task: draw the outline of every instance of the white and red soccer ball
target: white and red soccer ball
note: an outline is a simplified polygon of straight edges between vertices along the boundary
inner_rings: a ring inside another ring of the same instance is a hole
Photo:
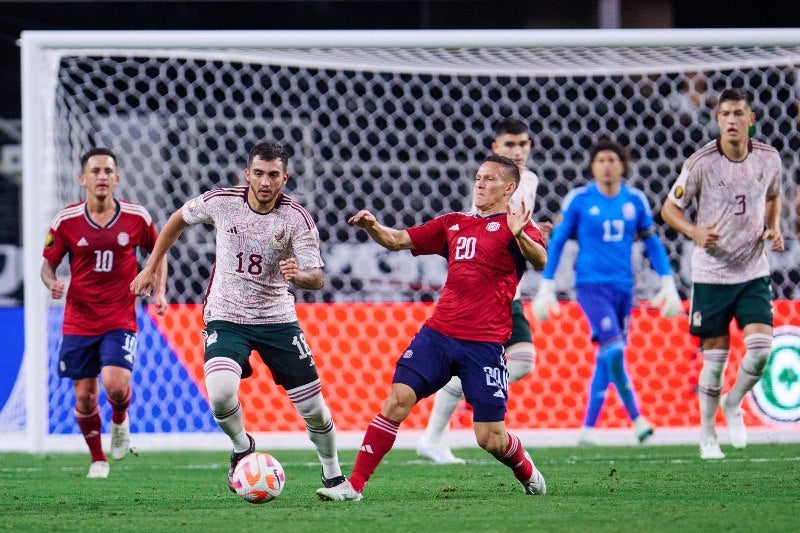
[[[254,452],[242,458],[234,469],[233,480],[233,485],[236,492],[240,497],[249,502],[259,504],[271,501],[279,496],[285,486],[285,474],[283,468],[277,459],[268,453]]]

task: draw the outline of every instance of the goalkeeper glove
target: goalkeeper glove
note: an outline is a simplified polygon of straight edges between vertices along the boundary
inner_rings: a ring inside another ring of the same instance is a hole
[[[549,317],[551,312],[557,316],[559,309],[557,299],[555,293],[555,283],[553,280],[543,279],[542,280],[533,302],[534,312],[537,318],[542,321],[546,321]]]
[[[682,303],[677,291],[672,275],[666,275],[661,277],[661,287],[651,300],[652,305],[659,308],[663,316],[667,318],[671,318],[677,315],[682,309]]]

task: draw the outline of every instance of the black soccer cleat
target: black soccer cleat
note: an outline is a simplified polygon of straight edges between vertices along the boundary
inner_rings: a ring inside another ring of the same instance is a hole
[[[321,476],[321,482],[325,488],[332,488],[337,486],[343,483],[347,480],[344,475],[340,475],[329,479],[324,477],[324,472]]]
[[[243,452],[232,452],[230,459],[230,467],[228,471],[228,486],[231,491],[235,493],[235,489],[233,485],[233,477],[234,471],[238,463],[245,457],[255,451],[255,443],[254,439],[251,435],[247,434],[250,444],[247,450]]]

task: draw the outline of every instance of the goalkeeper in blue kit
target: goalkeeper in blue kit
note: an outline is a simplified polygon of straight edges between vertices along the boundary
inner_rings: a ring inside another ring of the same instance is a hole
[[[579,445],[594,445],[598,443],[593,431],[600,414],[609,384],[613,383],[634,426],[634,433],[641,443],[653,434],[653,426],[640,414],[631,384],[625,369],[624,358],[630,316],[633,304],[634,274],[632,263],[632,248],[635,240],[642,238],[651,266],[661,277],[661,287],[652,300],[666,317],[673,317],[682,309],[666,252],[656,233],[653,217],[648,201],[642,192],[621,182],[627,166],[627,154],[624,148],[614,140],[602,139],[590,148],[590,171],[594,180],[591,184],[574,189],[565,197],[561,211],[561,222],[555,227],[548,249],[548,260],[539,289],[534,299],[534,311],[539,320],[547,320],[557,309],[554,278],[565,243],[570,239],[577,241],[579,249],[575,265],[575,288],[577,300],[589,322],[593,339],[598,345],[594,374],[591,383],[587,409]]]

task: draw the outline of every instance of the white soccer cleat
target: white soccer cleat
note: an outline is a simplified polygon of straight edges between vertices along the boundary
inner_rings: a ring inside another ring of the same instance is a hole
[[[325,487],[317,489],[316,493],[321,501],[359,501],[363,499],[362,493],[355,491],[348,479],[341,483],[333,487]]]
[[[465,460],[455,456],[447,445],[442,443],[430,445],[428,444],[420,443],[417,447],[417,451],[418,455],[431,461],[436,464],[466,464]]]
[[[125,419],[121,424],[111,423],[111,455],[113,459],[120,460],[124,458],[131,449],[130,434],[130,418],[127,414]]]
[[[642,444],[646,440],[653,435],[654,431],[653,427],[643,416],[639,416],[633,421],[634,427],[634,432],[640,444]]]
[[[725,459],[725,454],[721,451],[718,440],[716,436],[703,437],[700,442],[700,457],[705,460],[714,459]]]
[[[88,473],[86,477],[89,478],[107,478],[109,474],[110,469],[108,461],[96,461],[91,463]]]
[[[530,461],[533,468],[532,476],[528,481],[524,482],[520,481],[521,484],[524,490],[527,495],[546,495],[546,483],[544,478],[535,465],[527,451],[524,454],[526,458]]]
[[[593,430],[589,427],[585,427],[581,430],[578,442],[578,446],[585,447],[590,447],[599,446],[600,444]]]
[[[746,427],[743,420],[743,413],[740,406],[731,407],[727,406],[727,394],[720,397],[720,406],[727,422],[729,438],[733,447],[738,449],[745,448],[747,444],[747,434]]]

